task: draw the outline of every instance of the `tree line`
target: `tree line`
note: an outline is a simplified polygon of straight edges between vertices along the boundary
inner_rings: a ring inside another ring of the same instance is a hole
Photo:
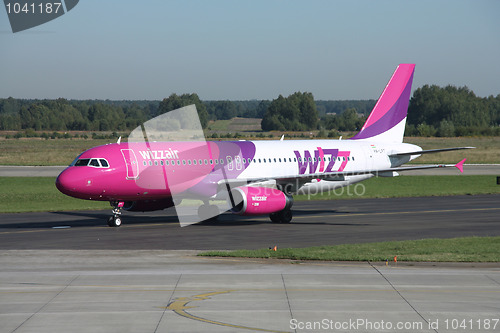
[[[37,100],[8,98],[0,99],[0,130],[69,131],[130,131],[146,121],[171,110],[191,104],[196,105],[202,127],[207,128],[209,121],[231,119],[235,117],[258,118],[262,119],[262,130],[297,131],[320,130],[320,132],[351,131],[359,130],[376,102],[375,100],[344,101],[316,101],[310,92],[297,92],[287,97],[279,96],[273,100],[227,101],[201,101],[197,94],[173,94],[161,101],[70,100],[61,98],[53,100]],[[500,135],[500,95],[482,98],[466,87],[426,85],[415,90],[410,101],[405,135],[422,136]]]

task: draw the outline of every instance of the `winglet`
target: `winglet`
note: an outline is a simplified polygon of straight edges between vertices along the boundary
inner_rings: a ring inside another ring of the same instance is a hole
[[[455,165],[456,168],[462,173],[463,173],[463,165],[466,160],[466,158],[462,160]]]

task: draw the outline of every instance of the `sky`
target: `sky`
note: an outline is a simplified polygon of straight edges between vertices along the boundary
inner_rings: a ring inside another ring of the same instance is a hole
[[[377,1],[291,0],[148,0],[140,1],[118,0],[82,0],[70,12],[43,25],[14,34],[10,27],[5,7],[0,8],[0,97],[33,98],[160,100],[174,93],[197,93],[202,100],[231,100],[272,99],[299,91],[311,92],[317,100],[377,99],[399,63],[416,63],[413,90],[426,84],[467,86],[481,97],[500,94],[500,0],[381,0]]]

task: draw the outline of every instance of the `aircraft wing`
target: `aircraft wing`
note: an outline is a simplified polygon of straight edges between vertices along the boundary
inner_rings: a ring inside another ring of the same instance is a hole
[[[414,155],[419,155],[429,153],[436,153],[450,151],[468,149],[473,149],[476,147],[455,147],[453,148],[445,148],[437,149],[425,150],[410,152],[409,152],[390,154],[389,157],[405,156]]]
[[[427,165],[411,166],[391,168],[381,169],[373,169],[350,171],[335,172],[298,175],[283,176],[275,178],[268,178],[262,177],[256,178],[234,179],[223,180],[219,181],[219,184],[248,184],[256,182],[261,182],[272,179],[281,182],[285,182],[295,180],[301,180],[305,182],[314,179],[330,179],[341,178],[347,176],[370,174],[376,175],[380,174],[413,170],[417,170],[439,168],[456,167],[461,172],[463,172],[463,165],[466,160],[465,158],[456,164],[443,164]]]

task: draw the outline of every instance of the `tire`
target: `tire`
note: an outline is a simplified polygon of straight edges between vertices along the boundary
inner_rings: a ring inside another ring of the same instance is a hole
[[[109,227],[113,227],[114,226],[113,217],[114,216],[110,216],[107,220],[107,223]]]
[[[280,212],[279,213],[280,223],[285,223],[287,224],[291,222],[293,215],[290,209],[287,209]]]
[[[273,223],[281,223],[280,220],[279,216],[279,212],[277,213],[272,213],[269,215],[270,219]]]
[[[220,213],[218,206],[214,205],[208,205],[202,204],[198,209],[198,217],[199,217],[201,221],[213,221],[217,220],[218,216]]]
[[[116,217],[112,216],[110,217],[109,217],[107,222],[109,227],[120,227],[122,223],[122,221],[120,217]]]

